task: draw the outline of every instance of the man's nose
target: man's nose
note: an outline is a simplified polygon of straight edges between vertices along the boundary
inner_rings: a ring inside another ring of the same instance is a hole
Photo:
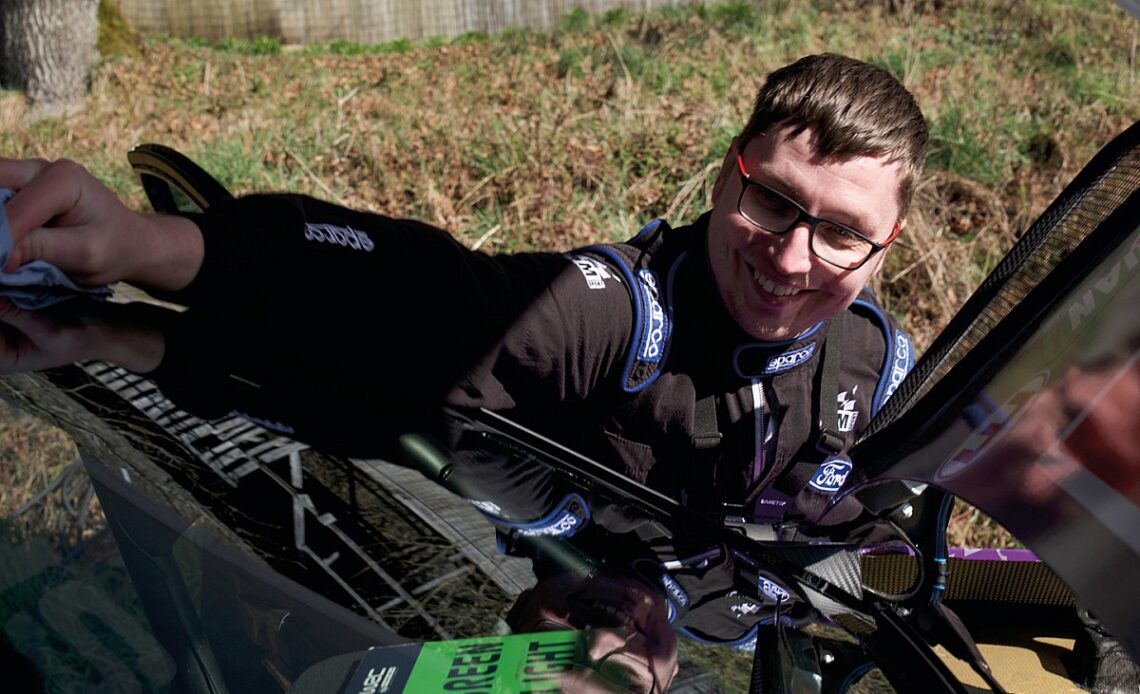
[[[801,221],[788,231],[781,235],[775,237],[770,251],[774,268],[786,276],[790,276],[807,274],[812,265],[812,253],[810,247],[810,229],[807,221]]]

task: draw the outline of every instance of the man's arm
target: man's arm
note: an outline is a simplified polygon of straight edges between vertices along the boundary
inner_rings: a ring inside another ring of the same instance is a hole
[[[16,190],[16,194],[5,206],[14,244],[14,250],[5,269],[10,271],[31,260],[42,259],[57,265],[79,284],[97,286],[123,280],[162,290],[178,290],[187,285],[197,274],[203,255],[202,237],[194,223],[180,217],[145,215],[130,210],[111,192],[82,167],[70,161],[18,160],[0,159],[0,187]]]
[[[207,368],[228,374],[227,384],[257,383],[253,400],[271,406],[300,401],[335,433],[346,410],[357,425],[390,417],[403,423],[415,413],[444,403],[497,409],[561,407],[563,401],[581,399],[611,374],[628,349],[632,310],[626,287],[608,281],[605,291],[590,287],[580,267],[559,253],[489,256],[466,249],[445,232],[416,222],[353,211],[299,195],[255,195],[214,206],[201,216],[159,217],[135,214],[77,164],[0,160],[0,184],[20,191],[7,205],[18,247],[17,262],[39,257],[56,264],[82,283],[134,281],[192,309],[169,333],[160,371],[172,388],[181,382],[189,393],[204,385],[193,376]]]

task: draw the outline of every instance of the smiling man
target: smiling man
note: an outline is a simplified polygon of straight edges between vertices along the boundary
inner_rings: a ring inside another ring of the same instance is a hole
[[[905,213],[924,162],[927,140],[926,124],[912,97],[894,79],[870,66],[841,57],[825,55],[806,58],[773,74],[759,96],[750,122],[734,141],[713,189],[715,205],[709,224],[709,257],[720,295],[735,322],[758,339],[786,340],[845,310],[880,268],[887,248],[905,225]]]
[[[926,156],[927,126],[912,96],[889,73],[859,60],[827,54],[804,58],[769,75],[749,121],[731,145],[714,185],[712,211],[685,227],[654,221],[628,242],[565,252],[489,256],[462,248],[444,232],[419,223],[356,212],[294,194],[248,196],[191,216],[142,215],[129,210],[79,166],[66,162],[0,160],[0,186],[18,191],[6,206],[15,246],[7,271],[35,258],[53,262],[82,284],[133,281],[191,307],[177,330],[183,339],[142,351],[150,357],[124,366],[152,374],[173,399],[192,403],[203,390],[224,394],[232,409],[335,451],[364,456],[386,455],[401,432],[421,428],[441,406],[487,408],[511,417],[702,512],[762,524],[841,524],[859,517],[853,499],[828,510],[831,497],[852,467],[844,453],[913,364],[910,341],[865,288],[905,225],[907,209]],[[621,521],[583,515],[580,505],[550,493],[518,497],[517,509],[479,497],[477,472],[471,495],[506,534],[522,528],[568,538],[587,526],[621,532]],[[747,644],[752,625],[731,620],[695,620],[688,628],[700,638]],[[681,593],[702,594],[701,569],[678,550],[668,563]],[[757,613],[756,605],[729,605],[733,596],[720,595],[724,615]],[[226,341],[191,339],[222,331]]]
[[[880,267],[888,244],[895,239],[903,224],[892,190],[898,189],[901,165],[879,157],[829,162],[815,152],[815,132],[779,123],[758,136],[739,151],[734,161],[724,165],[727,172],[738,166],[740,177],[726,174],[731,183],[720,181],[716,207],[710,221],[709,244],[710,263],[720,295],[734,320],[755,338],[786,341],[846,309]],[[821,210],[821,218],[809,213],[805,205]],[[884,220],[898,220],[885,229]],[[833,220],[850,219],[846,224]]]

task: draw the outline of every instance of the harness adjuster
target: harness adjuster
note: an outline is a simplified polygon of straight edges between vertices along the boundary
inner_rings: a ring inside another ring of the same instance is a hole
[[[821,430],[819,438],[816,444],[816,448],[821,452],[828,455],[836,455],[842,451],[845,441],[844,437],[840,434],[825,428]]]
[[[716,448],[721,444],[723,437],[721,433],[716,432],[710,433],[698,433],[691,436],[692,446],[698,450],[706,450]]]

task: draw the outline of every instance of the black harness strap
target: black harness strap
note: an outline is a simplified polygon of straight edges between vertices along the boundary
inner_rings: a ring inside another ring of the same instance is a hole
[[[691,439],[693,462],[688,475],[685,492],[686,496],[695,494],[699,504],[704,504],[714,497],[716,472],[719,468],[723,452],[723,435],[718,427],[717,398],[711,394],[697,400],[695,404],[693,427]],[[689,504],[695,498],[690,496]]]
[[[847,312],[843,311],[831,321],[827,338],[820,355],[822,371],[820,389],[817,399],[819,408],[820,434],[816,444],[817,449],[829,456],[837,455],[844,450],[845,439],[839,429],[838,412],[835,399],[838,393],[840,361]]]
[[[714,456],[709,462],[715,463],[721,442],[723,438],[718,426],[716,399],[714,395],[709,395],[697,400],[695,404],[693,433],[691,437],[693,446],[701,460],[707,460],[709,456]]]
[[[834,398],[838,393],[839,373],[846,311],[835,317],[830,324],[827,337],[819,356],[821,373],[820,384],[815,396],[820,433],[815,447],[827,456],[835,456],[844,450],[845,439],[839,430],[838,413]],[[819,466],[818,462],[793,461],[772,484],[780,492],[793,497],[805,488]]]

